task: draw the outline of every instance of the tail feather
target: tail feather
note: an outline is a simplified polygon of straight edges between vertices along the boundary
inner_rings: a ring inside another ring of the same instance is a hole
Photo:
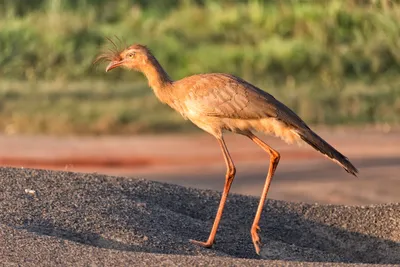
[[[349,173],[355,176],[357,176],[358,171],[356,167],[349,161],[350,160],[334,148],[310,129],[302,131],[298,132],[302,140],[307,143],[315,149],[325,155],[345,169]]]

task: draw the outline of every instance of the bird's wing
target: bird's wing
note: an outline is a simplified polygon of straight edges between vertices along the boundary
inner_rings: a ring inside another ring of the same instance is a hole
[[[191,87],[186,99],[186,104],[191,111],[197,114],[204,116],[238,119],[260,119],[269,117],[278,119],[297,128],[308,127],[294,112],[282,103],[266,92],[235,76],[224,74],[214,74],[216,75],[205,76],[197,81],[195,85]]]

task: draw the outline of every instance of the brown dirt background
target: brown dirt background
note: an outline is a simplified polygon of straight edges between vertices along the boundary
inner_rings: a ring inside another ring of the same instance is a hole
[[[225,166],[217,143],[212,136],[200,133],[185,135],[155,135],[124,137],[119,136],[107,137],[60,137],[38,136],[0,136],[0,165],[6,166],[99,173],[137,177],[204,189],[222,190],[224,180]],[[265,141],[281,153],[282,158],[268,196],[273,199],[300,202],[357,205],[400,202],[400,130],[394,130],[386,132],[374,129],[321,129],[317,131],[321,136],[349,158],[360,171],[359,178],[354,178],[317,152],[307,146],[287,145],[276,138],[267,136],[260,136]],[[231,192],[256,196],[260,194],[268,167],[268,155],[246,138],[242,136],[227,134],[225,138],[237,168],[237,174]]]
[[[204,189],[223,190],[225,167],[217,142],[209,135],[200,133],[188,135],[155,135],[124,137],[117,136],[109,137],[60,137],[38,136],[0,136],[0,165],[6,166],[99,173],[137,177]],[[345,204],[350,205],[400,202],[400,131],[396,130],[385,132],[374,129],[322,129],[317,132],[340,151],[350,158],[360,172],[359,178],[351,177],[339,167],[307,146],[288,145],[273,137],[261,136],[265,141],[281,153],[282,158],[268,197],[274,199],[315,203]],[[250,141],[242,136],[227,134],[225,138],[237,168],[237,174],[232,189],[233,193],[257,196],[260,194],[268,167],[268,155]]]

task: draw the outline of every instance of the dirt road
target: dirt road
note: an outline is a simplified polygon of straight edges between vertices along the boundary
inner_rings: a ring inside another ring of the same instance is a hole
[[[0,165],[5,166],[41,168],[82,172],[95,172],[108,174],[132,176],[178,184],[193,187],[221,190],[224,182],[225,166],[217,142],[207,134],[117,137],[88,137],[0,136]],[[291,201],[302,201],[310,203],[353,204],[363,204],[400,202],[400,131],[385,133],[373,130],[319,130],[319,134],[349,158],[360,170],[359,178],[352,177],[336,165],[307,146],[300,147],[287,145],[275,138],[262,136],[262,138],[281,153],[282,158],[270,191],[269,198]],[[227,135],[226,140],[237,167],[237,175],[231,192],[259,196],[268,168],[268,155],[243,136]]]

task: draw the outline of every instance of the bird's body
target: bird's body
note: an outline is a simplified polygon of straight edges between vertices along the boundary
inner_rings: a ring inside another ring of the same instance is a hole
[[[279,114],[279,110],[283,108],[290,112],[288,108],[278,101],[271,95],[237,77],[231,75],[219,73],[206,74],[194,75],[172,83],[171,90],[172,95],[167,103],[184,117],[190,120],[200,128],[215,136],[222,136],[223,131],[230,131],[236,133],[242,133],[248,131],[256,131],[274,135],[284,140],[289,143],[300,142],[301,139],[294,129],[285,123],[280,117],[287,114]],[[296,123],[299,125],[305,125],[303,121],[296,116]]]
[[[215,221],[211,233],[207,242],[192,241],[192,242],[209,248],[214,242],[216,233],[228,193],[236,171],[232,160],[223,139],[223,132],[228,131],[244,135],[248,137],[267,152],[271,157],[269,171],[254,222],[251,231],[253,242],[258,254],[260,249],[260,241],[257,231],[261,213],[272,178],[280,158],[279,153],[270,147],[253,134],[253,131],[277,136],[288,143],[307,143],[341,166],[349,173],[356,175],[357,169],[351,164],[349,160],[320,137],[308,127],[304,121],[289,108],[266,92],[236,76],[220,73],[200,74],[187,77],[177,81],[172,81],[164,70],[147,48],[141,45],[134,45],[124,50],[99,56],[110,61],[107,71],[118,66],[122,66],[143,72],[155,94],[160,101],[167,104],[200,128],[214,136],[219,141],[227,167],[226,181]]]

